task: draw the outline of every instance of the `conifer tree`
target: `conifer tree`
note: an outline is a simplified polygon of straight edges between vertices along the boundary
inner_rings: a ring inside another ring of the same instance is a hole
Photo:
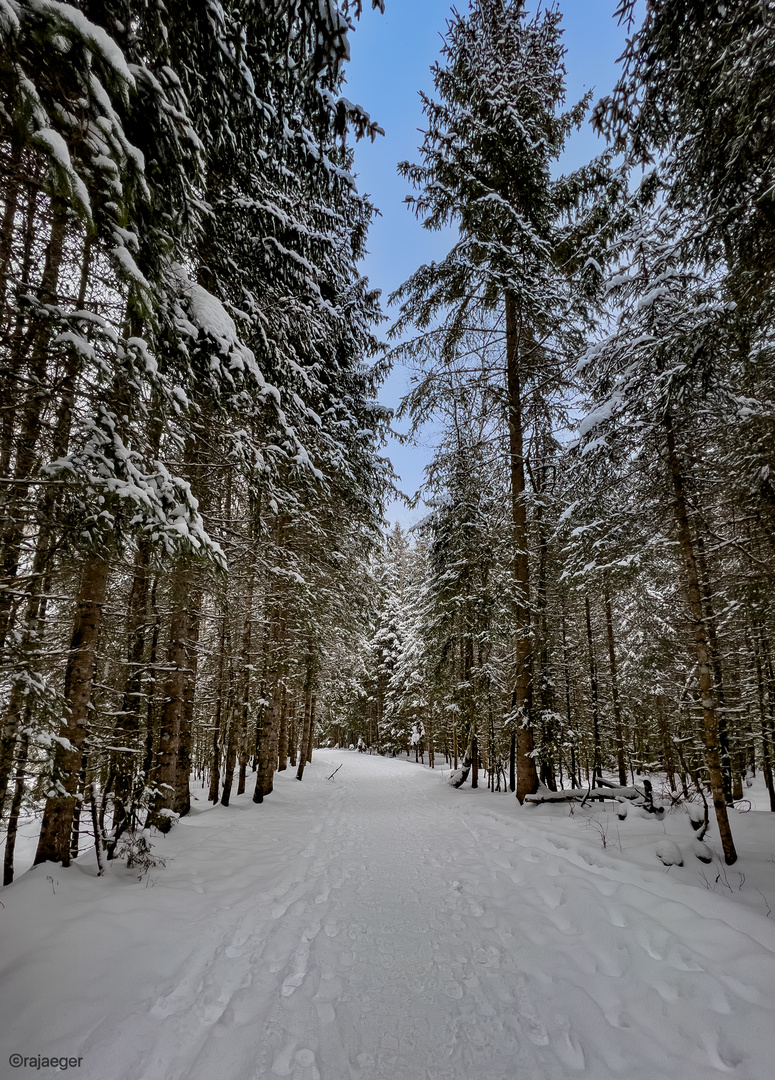
[[[581,272],[587,260],[579,261],[583,235],[589,256],[595,253],[590,222],[569,229],[566,217],[603,178],[604,164],[567,178],[554,179],[551,171],[570,133],[583,119],[587,101],[564,113],[564,72],[559,11],[550,7],[529,19],[523,0],[476,0],[467,16],[455,15],[448,25],[443,62],[432,69],[437,99],[422,96],[428,124],[421,147],[422,164],[403,163],[399,169],[421,193],[407,200],[428,229],[457,226],[459,238],[443,262],[421,267],[394,295],[404,302],[394,333],[402,333],[414,324],[422,336],[397,351],[449,362],[459,352],[466,330],[481,325],[483,312],[498,314],[503,345],[502,383],[509,435],[508,456],[512,513],[513,570],[516,592],[515,631],[516,671],[514,692],[517,721],[517,797],[522,801],[538,784],[534,758],[533,658],[530,629],[532,608],[527,507],[528,496],[529,402],[537,386],[547,384],[550,371],[557,381],[577,324],[568,282],[574,271]]]

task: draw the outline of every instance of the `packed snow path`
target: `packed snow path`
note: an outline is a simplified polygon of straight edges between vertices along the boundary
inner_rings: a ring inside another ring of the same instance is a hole
[[[439,775],[412,763],[325,750],[297,785],[291,773],[279,775],[275,792],[260,808],[242,796],[229,807],[196,812],[156,846],[171,861],[142,884],[116,865],[100,880],[88,860],[66,871],[40,866],[3,893],[0,1011],[5,1053],[80,1055],[79,1080],[558,1080],[582,1075],[593,1080],[706,1080],[710,1076],[769,1080],[775,1051],[775,930],[770,919],[665,873],[618,862],[575,823],[482,791],[452,790]]]

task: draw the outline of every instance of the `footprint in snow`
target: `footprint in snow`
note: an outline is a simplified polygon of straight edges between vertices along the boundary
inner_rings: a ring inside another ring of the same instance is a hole
[[[553,886],[548,886],[539,891],[539,895],[545,907],[550,910],[554,910],[565,903],[566,897],[565,891],[561,888]]]
[[[570,1024],[569,1018],[562,1014],[554,1014],[553,1030],[561,1036],[554,1042],[554,1050],[557,1056],[566,1067],[574,1070],[585,1071],[585,1057],[584,1052]]]
[[[308,1048],[296,1051],[294,1063],[293,1080],[320,1080],[320,1073],[317,1067],[314,1052]]]
[[[247,950],[245,946],[251,936],[244,932],[237,932],[229,945],[225,950],[225,955],[231,959],[244,955]]]
[[[619,928],[627,928],[627,922],[624,915],[620,909],[613,905],[607,905],[606,910],[608,920],[612,926]]]
[[[272,1065],[272,1075],[284,1077],[292,1077],[292,1080],[320,1080],[320,1074],[317,1068],[315,1054],[311,1049],[305,1048],[295,1050],[296,1043],[292,1042],[285,1046],[275,1058]]]
[[[481,947],[474,949],[474,960],[478,968],[486,970],[496,970],[500,968],[501,960],[501,953],[495,946],[489,946],[485,948]]]
[[[528,1038],[534,1045],[543,1046],[549,1044],[549,1037],[547,1032],[532,1004],[528,991],[526,978],[522,975],[517,978],[515,989],[519,1015],[518,1020]]]
[[[271,915],[274,920],[284,917],[289,911],[294,917],[303,914],[306,910],[308,905],[305,900],[297,899],[299,900],[289,900],[271,908]]]
[[[320,1024],[326,1024],[333,1023],[336,1018],[336,1013],[332,1004],[328,1002],[315,1002],[314,1004]]]
[[[320,931],[320,923],[305,930],[302,940],[294,955],[292,963],[292,971],[284,980],[281,989],[281,996],[290,997],[303,982],[307,974],[309,963],[310,945]]]

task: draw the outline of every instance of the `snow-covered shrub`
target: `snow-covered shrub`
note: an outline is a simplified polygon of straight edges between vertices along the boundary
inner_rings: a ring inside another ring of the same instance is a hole
[[[127,868],[132,869],[139,868],[141,872],[138,877],[139,881],[152,869],[159,867],[166,868],[167,860],[156,854],[150,841],[150,835],[148,830],[144,830],[140,833],[132,834],[126,834],[120,843],[117,852],[119,858],[126,859]]]

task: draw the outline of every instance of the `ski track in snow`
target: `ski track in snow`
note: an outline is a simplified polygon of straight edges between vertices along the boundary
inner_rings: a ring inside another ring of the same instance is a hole
[[[568,1078],[647,1080],[769,1080],[775,1039],[775,929],[767,919],[663,874],[622,865],[591,842],[504,812],[505,804],[486,792],[455,792],[434,772],[403,762],[339,751],[317,751],[302,785],[283,773],[263,807],[251,806],[249,795],[185,820],[156,849],[175,858],[146,890],[116,867],[100,881],[79,865],[67,871],[38,867],[4,894],[1,1003],[5,1052],[82,1054],[79,1080],[560,1080]],[[324,777],[342,761],[344,766],[330,783]]]

